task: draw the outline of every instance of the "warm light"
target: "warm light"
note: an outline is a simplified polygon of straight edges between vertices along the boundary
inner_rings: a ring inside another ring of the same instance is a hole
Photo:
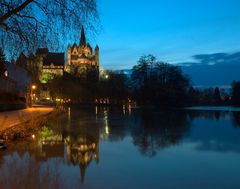
[[[50,97],[47,97],[46,100],[50,100]]]
[[[71,116],[71,108],[69,106],[68,111],[68,118],[70,122]]]
[[[33,133],[32,138],[35,139],[35,135]]]
[[[33,90],[36,89],[36,85],[32,85],[32,88]]]
[[[5,77],[8,77],[8,71],[5,71],[4,73]]]
[[[124,104],[123,106],[123,113],[125,116],[126,113],[126,109]]]
[[[108,79],[109,77],[109,75],[105,75],[105,78]]]
[[[95,113],[97,116],[98,112],[98,108],[99,107],[95,106]]]
[[[109,134],[109,127],[107,125],[105,128],[105,132],[108,136]]]

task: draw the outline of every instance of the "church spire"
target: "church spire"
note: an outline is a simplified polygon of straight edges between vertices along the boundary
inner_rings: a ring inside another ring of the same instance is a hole
[[[80,45],[81,46],[86,46],[86,39],[83,25],[81,31]]]

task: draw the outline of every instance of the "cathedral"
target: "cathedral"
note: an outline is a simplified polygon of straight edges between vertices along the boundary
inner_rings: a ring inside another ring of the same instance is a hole
[[[89,43],[86,42],[86,38],[84,30],[82,26],[80,41],[78,46],[75,42],[72,47],[69,43],[67,53],[67,63],[65,67],[65,71],[69,73],[73,74],[84,79],[88,79],[89,75],[90,76],[98,78],[99,72],[99,48],[97,45],[94,50],[94,53],[92,48]]]

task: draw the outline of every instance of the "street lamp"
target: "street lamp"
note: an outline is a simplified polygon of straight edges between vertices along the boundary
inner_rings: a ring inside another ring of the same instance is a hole
[[[33,91],[37,88],[36,85],[32,85],[31,88],[31,105],[32,107],[33,97]]]

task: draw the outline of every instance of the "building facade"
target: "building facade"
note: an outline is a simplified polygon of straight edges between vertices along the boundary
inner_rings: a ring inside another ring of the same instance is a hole
[[[38,48],[36,52],[36,58],[38,66],[40,66],[40,72],[43,73],[47,73],[59,76],[62,76],[64,71],[64,53],[49,52],[47,48]]]
[[[32,78],[32,82],[37,84],[40,80],[40,83],[47,83],[49,79],[49,78],[53,78],[55,76],[62,76],[64,72],[65,64],[64,53],[59,53],[51,52],[46,48],[38,48],[35,54],[31,53],[27,58],[22,52],[16,62],[16,65],[20,66],[28,71]]]

